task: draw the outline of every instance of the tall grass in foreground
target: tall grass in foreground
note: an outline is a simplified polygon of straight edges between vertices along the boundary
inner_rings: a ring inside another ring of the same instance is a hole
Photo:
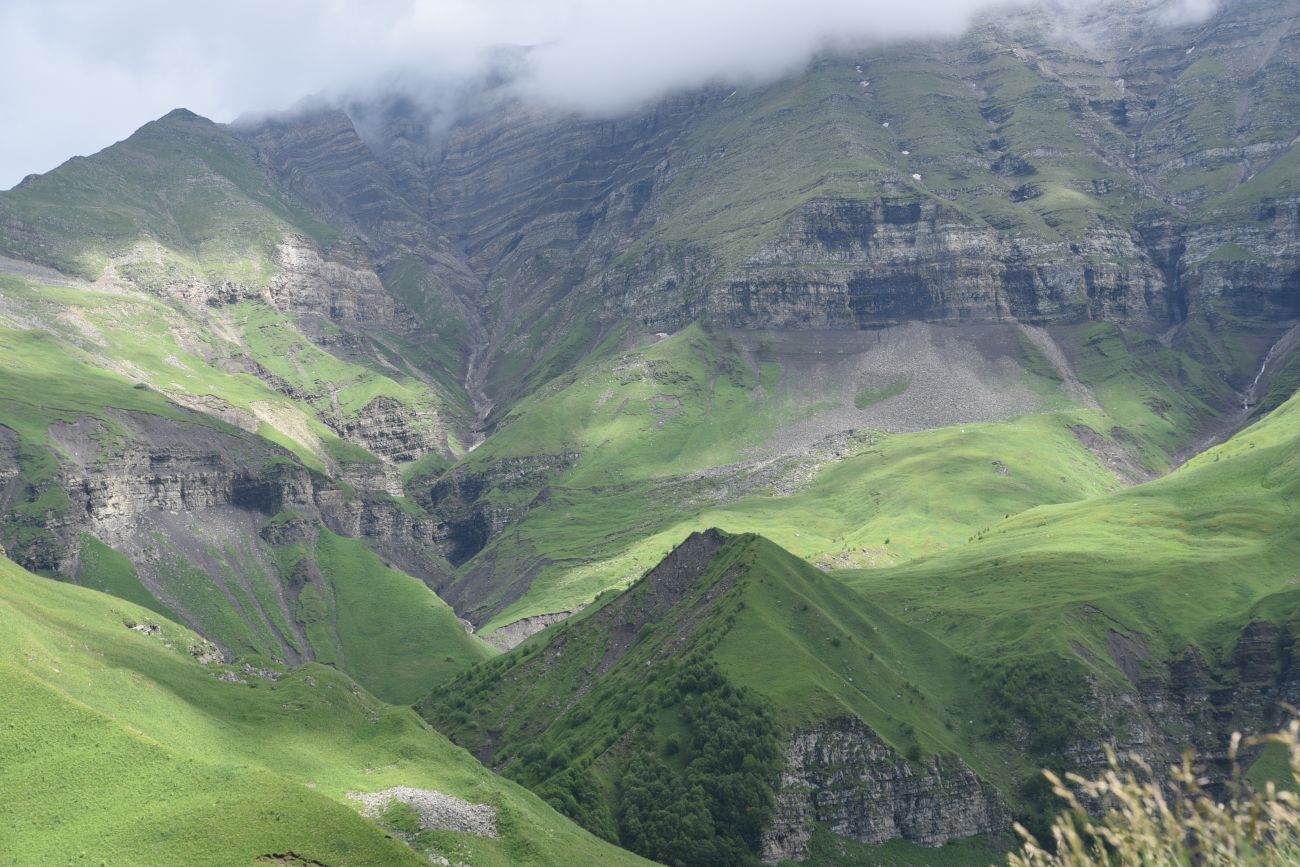
[[[1241,745],[1279,744],[1287,750],[1292,775],[1300,785],[1300,720],[1293,720],[1288,727],[1274,734],[1245,739],[1234,733],[1229,753],[1234,771],[1227,801],[1219,801],[1206,790],[1207,780],[1196,775],[1189,756],[1173,771],[1171,783],[1162,782],[1140,758],[1132,755],[1126,765],[1108,748],[1109,770],[1094,781],[1069,773],[1064,780],[1045,770],[1056,794],[1067,802],[1069,810],[1060,815],[1051,828],[1057,851],[1050,854],[1018,823],[1015,830],[1025,839],[1021,851],[1009,857],[1012,867],[1082,867],[1086,865],[1265,865],[1300,864],[1300,797],[1292,791],[1279,791],[1271,781],[1259,792],[1244,784],[1236,758]],[[1098,806],[1091,816],[1084,803]]]

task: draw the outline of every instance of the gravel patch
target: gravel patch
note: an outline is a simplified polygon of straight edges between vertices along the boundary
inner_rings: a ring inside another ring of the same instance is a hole
[[[467,833],[489,838],[499,837],[496,825],[496,809],[487,805],[473,804],[435,790],[404,787],[396,787],[374,793],[351,792],[346,796],[363,804],[362,815],[371,818],[379,817],[395,800],[410,806],[418,816],[421,830],[441,830]]]
[[[554,624],[571,617],[575,612],[571,611],[562,611],[525,617],[500,627],[493,631],[486,639],[492,645],[503,651],[511,650],[528,638]]]
[[[64,274],[54,269],[28,262],[0,255],[0,273],[7,274],[48,284],[76,288],[83,288],[88,285],[85,281]]]
[[[851,430],[871,429],[892,432],[918,431],[958,424],[999,421],[1040,410],[1045,400],[1020,383],[1025,373],[1014,325],[984,323],[950,326],[913,322],[898,326],[860,331],[818,330],[777,330],[759,333],[726,332],[755,360],[761,349],[783,368],[780,386],[767,399],[776,401],[787,419],[764,445],[744,451],[747,457],[761,458],[797,452],[832,435]],[[904,391],[860,408],[854,402],[862,389],[885,390],[898,381],[907,382]]]

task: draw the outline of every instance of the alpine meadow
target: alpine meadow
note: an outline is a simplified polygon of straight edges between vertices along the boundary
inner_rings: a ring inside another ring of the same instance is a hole
[[[77,156],[0,192],[0,865],[875,865],[1300,865],[1300,71],[1300,0],[926,1],[910,11],[870,0],[665,3],[660,14],[572,1],[293,1],[277,12],[147,4],[17,1],[0,15],[0,70],[0,111],[20,154],[67,156],[53,130],[112,130],[106,117],[176,92],[193,98],[91,156]],[[249,37],[292,8],[296,26]],[[0,149],[0,172],[34,167]],[[299,101],[262,104],[306,80]]]

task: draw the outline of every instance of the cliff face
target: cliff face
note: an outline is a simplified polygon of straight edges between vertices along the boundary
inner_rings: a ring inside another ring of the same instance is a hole
[[[354,415],[348,416],[328,411],[322,414],[322,420],[344,439],[359,444],[368,451],[392,463],[401,464],[412,462],[430,453],[446,452],[448,448],[445,428],[437,413],[426,407],[410,406],[389,396],[381,395],[372,399]]]
[[[273,175],[321,214],[364,240],[387,287],[435,299],[423,324],[440,330],[453,320],[465,383],[481,412],[506,406],[580,357],[616,321],[667,332],[695,320],[743,328],[862,328],[913,320],[955,324],[1012,318],[1038,324],[1106,320],[1158,333],[1193,316],[1215,322],[1219,311],[1261,326],[1300,314],[1294,287],[1300,268],[1292,105],[1287,96],[1300,76],[1295,3],[1249,0],[1224,6],[1201,25],[1174,25],[1151,3],[1111,4],[1070,13],[1064,32],[1056,11],[982,22],[961,39],[825,59],[794,78],[764,86],[701,90],[613,119],[592,119],[527,105],[489,86],[459,116],[432,115],[414,98],[393,96],[339,110],[322,108],[239,128]],[[908,81],[926,81],[920,100]]]
[[[486,339],[482,277],[467,262],[463,253],[424,212],[425,195],[409,178],[395,174],[377,158],[374,149],[363,140],[352,120],[343,111],[320,106],[255,124],[237,123],[230,130],[250,147],[271,177],[320,219],[341,231],[350,242],[331,250],[322,264],[308,251],[305,256],[291,243],[280,251],[280,259],[297,261],[308,274],[352,269],[358,261],[373,263],[370,274],[364,276],[363,308],[345,297],[305,297],[304,312],[333,316],[357,313],[360,327],[382,328],[422,345],[437,345],[421,362],[440,381],[464,387],[472,403],[480,394],[467,380]],[[467,426],[472,429],[476,421],[471,414]],[[369,316],[382,314],[377,322]]]
[[[1183,258],[1185,271],[1180,275],[1182,293],[1190,299],[1212,307],[1220,307],[1228,314],[1262,320],[1288,320],[1300,316],[1300,197],[1288,197],[1216,211],[1212,222],[1187,229]]]
[[[1209,660],[1194,647],[1169,660],[1153,659],[1140,636],[1111,635],[1112,654],[1133,688],[1121,689],[1095,681],[1089,712],[1095,715],[1106,734],[1081,736],[1066,749],[1069,762],[1080,773],[1096,772],[1107,764],[1102,745],[1110,742],[1118,752],[1139,754],[1156,768],[1176,763],[1186,749],[1192,748],[1216,777],[1226,772],[1226,748],[1232,732],[1262,733],[1274,730],[1285,721],[1284,705],[1300,701],[1300,670],[1293,657],[1294,635],[1289,627],[1258,621],[1245,625],[1226,660]]]
[[[865,844],[877,844],[898,838],[929,847],[939,847],[952,840],[984,834],[997,834],[1010,829],[1010,812],[1001,795],[957,758],[932,757],[922,764],[909,763],[855,717],[828,721],[796,732],[785,741],[784,762],[773,819],[763,835],[762,858],[766,863],[805,859],[814,826],[820,825],[837,834]]]
[[[1138,755],[1155,769],[1173,766],[1190,748],[1204,771],[1217,786],[1230,771],[1225,750],[1232,732],[1259,733],[1273,730],[1285,721],[1283,706],[1300,700],[1300,671],[1293,659],[1294,636],[1288,628],[1258,621],[1245,626],[1226,659],[1215,664],[1193,648],[1168,661],[1154,659],[1140,636],[1110,632],[1111,659],[1129,681],[1120,685],[1094,677],[1087,682],[1085,715],[1058,757],[1070,771],[1092,777],[1107,768],[1106,746],[1121,755]],[[1010,800],[956,757],[931,757],[920,763],[907,761],[856,718],[826,720],[787,735],[784,745],[784,763],[773,818],[763,837],[763,858],[770,863],[804,859],[814,826],[823,826],[835,833],[868,845],[901,838],[924,846],[941,846],[953,839],[1009,831],[1011,818]],[[1028,751],[1035,732],[1024,730],[1017,736],[1018,748]],[[1256,755],[1248,749],[1243,756],[1247,763]]]
[[[1116,320],[1150,330],[1166,325],[1176,316],[1169,286],[1136,237],[1118,228],[1094,230],[1081,243],[1047,242],[1009,237],[932,201],[881,199],[873,201],[818,200],[803,208],[780,235],[742,263],[708,299],[707,318],[715,324],[756,328],[858,328],[912,321],[963,322],[1017,320],[1028,322]]]
[[[363,540],[390,561],[433,585],[442,580],[447,568],[434,538],[434,523],[411,514],[375,486],[347,495],[336,484],[288,459],[286,454],[253,435],[204,423],[117,412],[114,431],[92,418],[51,425],[50,436],[63,458],[56,476],[45,483],[44,491],[63,491],[67,496],[39,518],[45,533],[32,537],[20,532],[11,556],[23,563],[76,581],[85,540],[92,536],[128,558],[140,582],[155,599],[228,651],[265,653],[295,662],[314,656],[301,619],[300,597],[305,584],[283,573],[276,551],[286,546],[313,546],[320,527]],[[28,525],[21,514],[30,510],[33,493],[0,477],[0,510],[10,528]]]
[[[307,238],[291,234],[277,246],[273,260],[279,270],[268,286],[267,297],[272,306],[283,313],[319,318],[357,330],[383,331],[408,336],[417,332],[418,322],[409,309],[395,299],[385,290],[368,253],[354,244],[339,242],[324,250]]]

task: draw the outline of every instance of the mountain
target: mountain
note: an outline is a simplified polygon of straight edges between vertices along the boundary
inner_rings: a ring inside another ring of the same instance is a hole
[[[691,89],[610,118],[580,115],[524,101],[505,80],[478,85],[451,117],[416,90],[300,106],[223,126],[179,108],[111,147],[0,192],[0,537],[9,558],[4,587],[131,607],[131,620],[212,642],[216,673],[278,672],[277,691],[324,678],[425,734],[405,704],[598,835],[652,857],[682,861],[988,859],[1015,817],[1037,824],[1052,806],[1035,773],[1044,764],[1092,771],[1110,741],[1162,763],[1190,745],[1213,757],[1231,727],[1261,728],[1290,691],[1291,468],[1300,368],[1300,190],[1296,186],[1297,5],[1289,0],[1237,0],[1190,24],[1148,0],[1117,0],[1074,11],[1058,4],[982,19],[965,36],[827,53],[780,81]],[[112,731],[143,731],[126,685],[110,704],[69,691]],[[298,784],[313,776],[222,742],[209,752]],[[377,846],[374,824],[347,821],[336,848]],[[344,751],[359,737],[339,708],[320,712]],[[300,829],[340,806],[338,789],[292,821]],[[188,705],[214,714],[227,699],[198,689]],[[183,757],[186,739],[148,735]],[[73,748],[69,722],[48,749]],[[475,858],[523,857],[482,845]]]
[[[905,844],[935,848],[957,840],[948,857],[987,862],[1006,841],[1012,817],[1033,824],[1045,805],[1039,766],[1085,773],[1105,765],[1104,745],[1140,755],[1155,768],[1176,762],[1185,745],[1219,761],[1230,732],[1274,727],[1300,694],[1292,649],[1300,608],[1293,572],[1300,541],[1289,518],[1300,495],[1300,397],[1161,480],[1074,503],[1030,509],[978,532],[970,544],[894,567],[825,574],[761,537],[709,530],[691,535],[629,589],[439,688],[418,707],[423,715],[488,765],[527,785],[590,830],[658,861],[688,863],[748,860],[879,863]],[[817,839],[827,829],[860,845],[848,848]],[[1248,755],[1267,779],[1269,759],[1256,750]]]
[[[825,823],[841,834],[878,845],[898,836],[925,846],[1009,830],[1009,810],[994,788],[976,776],[956,754],[920,753],[917,728],[938,713],[905,677],[910,670],[951,673],[967,686],[948,697],[955,704],[975,701],[975,666],[918,630],[909,630],[841,584],[760,537],[708,531],[691,535],[626,592],[489,665],[460,676],[420,705],[423,714],[490,765],[523,782],[590,829],[660,862],[726,863],[806,857],[813,822]],[[782,775],[781,752],[849,754],[868,765],[850,772],[858,781],[831,795],[825,779],[788,780],[815,802],[840,804],[814,814],[796,797],[770,791]]]
[[[103,863],[166,864],[426,864],[430,855],[487,864],[645,863],[582,832],[517,786],[495,777],[426,726],[408,709],[387,706],[339,671],[317,664],[292,669],[223,664],[215,647],[195,633],[142,607],[95,591],[40,579],[0,557],[0,683],[7,698],[0,713],[0,784],[12,795],[0,825],[6,859],[18,864],[48,863],[74,854]],[[391,803],[379,824],[358,816],[354,795]],[[419,817],[401,798],[401,791],[424,794]]]

